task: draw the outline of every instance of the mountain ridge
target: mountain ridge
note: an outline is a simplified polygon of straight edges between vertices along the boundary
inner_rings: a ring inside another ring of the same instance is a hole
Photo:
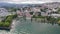
[[[0,2],[0,7],[18,7],[19,8],[25,6],[32,6],[37,5],[46,6],[44,5],[49,6],[56,6],[54,5],[59,6],[60,6],[60,2],[52,2],[48,3],[38,4],[16,4],[10,3]]]

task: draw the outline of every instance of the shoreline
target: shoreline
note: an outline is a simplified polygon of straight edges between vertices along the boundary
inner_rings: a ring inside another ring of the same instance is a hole
[[[15,23],[17,22],[15,22],[16,20],[17,19],[13,19],[11,25],[11,31],[13,31],[15,27]]]
[[[9,31],[14,28],[16,19],[13,19],[12,22],[11,22],[9,27],[0,27],[0,30],[5,30]]]

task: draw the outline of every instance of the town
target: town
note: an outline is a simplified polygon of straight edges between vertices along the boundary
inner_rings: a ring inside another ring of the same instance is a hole
[[[35,5],[34,6],[30,6],[24,7],[24,6],[20,8],[12,8],[14,7],[10,8],[6,9],[8,8],[0,8],[0,27],[10,27],[8,28],[10,29],[11,22],[10,24],[11,20],[14,20],[12,19],[17,17],[18,18],[24,18],[26,20],[27,19],[31,19],[31,21],[35,20],[36,21],[49,23],[55,23],[60,24],[60,7],[56,6],[58,7],[51,8],[48,6]],[[4,23],[5,23],[5,24],[4,25]],[[0,28],[0,29],[1,29],[2,28]]]

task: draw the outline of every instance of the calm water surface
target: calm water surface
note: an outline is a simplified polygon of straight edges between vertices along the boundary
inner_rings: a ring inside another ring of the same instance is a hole
[[[34,21],[30,22],[32,21],[28,19],[26,21],[22,18],[18,18],[15,22],[15,26],[11,29],[11,31],[0,30],[0,34],[60,34],[60,26],[57,24],[51,25],[53,24],[46,23],[42,23]]]

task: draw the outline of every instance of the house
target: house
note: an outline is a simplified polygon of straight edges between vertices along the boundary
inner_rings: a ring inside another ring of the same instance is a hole
[[[34,12],[41,12],[40,8],[38,7],[33,7],[31,10]]]
[[[53,8],[52,11],[57,12],[58,9]]]
[[[48,13],[42,12],[41,11],[41,16],[48,16]]]
[[[52,13],[57,13],[58,9],[54,8],[52,9]]]
[[[17,12],[18,17],[23,17],[23,12],[20,10],[15,11]]]
[[[29,13],[32,11],[28,10],[25,10],[24,12],[27,19],[31,19],[32,15]]]
[[[41,12],[40,7],[34,7],[30,10],[33,12],[33,15],[37,16],[41,15]]]

